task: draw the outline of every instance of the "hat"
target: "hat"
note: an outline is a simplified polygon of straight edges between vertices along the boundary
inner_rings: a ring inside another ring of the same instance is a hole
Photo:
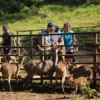
[[[8,28],[8,26],[3,26],[3,30],[7,30]]]
[[[54,24],[52,23],[48,23],[48,25],[47,26],[53,29],[55,29]]]

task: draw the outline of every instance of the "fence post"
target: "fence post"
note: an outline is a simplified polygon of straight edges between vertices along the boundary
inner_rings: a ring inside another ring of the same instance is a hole
[[[97,47],[95,46],[94,49],[94,56],[93,61],[94,59],[94,63],[93,66],[94,64],[93,68],[94,66],[93,70],[94,68],[93,73],[93,83],[95,87],[96,85],[96,72],[95,71],[96,63],[98,59],[96,53],[97,55]],[[98,36],[96,32],[94,35],[94,45],[95,45],[98,43]]]
[[[20,45],[20,40],[18,34],[19,36],[19,32],[17,30],[17,42],[16,46],[19,47],[20,46],[19,43]],[[18,69],[17,70],[17,75],[19,75],[19,70],[18,72],[19,66],[18,68],[18,63],[16,64]],[[17,48],[18,53],[20,56],[20,48]]]
[[[42,35],[42,40],[41,43],[42,41],[42,46],[44,46],[44,35]],[[41,75],[41,84],[43,84],[43,75]],[[44,61],[44,56],[40,57],[42,58],[42,61]],[[44,55],[46,53],[43,52],[42,54]]]
[[[15,46],[19,47],[20,41],[18,34],[19,36],[19,32],[17,30],[17,45]],[[19,55],[20,53],[20,48],[17,48]]]
[[[30,40],[31,44],[31,47],[33,47],[33,40],[32,31],[30,29],[30,38],[31,42]],[[33,48],[31,48],[31,54],[32,56],[33,54]],[[31,60],[33,57],[31,56]]]

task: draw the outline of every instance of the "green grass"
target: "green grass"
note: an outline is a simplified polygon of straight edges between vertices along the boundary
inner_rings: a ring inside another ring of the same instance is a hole
[[[63,23],[67,21],[69,21],[71,23],[71,27],[82,27],[86,26],[84,27],[95,25],[100,25],[100,5],[91,5],[87,6],[83,5],[78,7],[70,7],[62,5],[46,5],[42,6],[39,10],[39,14],[35,16],[30,17],[26,19],[20,20],[4,20],[0,21],[0,33],[2,33],[2,27],[3,25],[7,25],[11,28],[9,29],[14,32],[18,30],[30,30],[39,29],[44,28],[42,29],[46,28],[47,23],[49,22],[53,22],[61,27],[63,27]],[[49,18],[41,19],[41,14],[50,14],[51,16],[51,18]],[[91,29],[88,31],[92,31],[92,27]],[[95,30],[98,30],[96,31],[100,30],[100,28]]]

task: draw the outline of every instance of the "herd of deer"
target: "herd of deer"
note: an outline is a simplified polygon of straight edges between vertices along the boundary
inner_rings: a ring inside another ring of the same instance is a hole
[[[53,54],[52,59],[48,60],[43,60],[45,61],[39,60],[31,60],[27,63],[24,65],[23,66],[27,74],[27,75],[24,81],[25,82],[26,80],[30,80],[31,86],[32,84],[32,79],[34,75],[40,75],[38,76],[44,75],[48,75],[50,78],[50,84],[52,84],[52,77],[55,71],[56,75],[56,82],[57,84],[58,77],[61,76],[61,80],[62,88],[63,93],[65,93],[64,88],[64,82],[66,82],[67,80],[71,80],[70,81],[72,85],[72,87],[74,86],[77,93],[78,88],[83,87],[81,86],[86,86],[87,82],[87,78],[89,78],[92,83],[93,69],[94,68],[94,70],[98,72],[100,75],[100,66],[95,67],[95,68],[93,66],[93,68],[87,65],[80,65],[78,68],[76,63],[76,65],[75,65],[68,63],[65,62],[64,56],[62,56],[63,60],[59,61],[58,60],[58,53],[57,55],[58,49],[56,44],[52,44],[51,48],[49,49],[51,50]],[[25,57],[21,56],[20,63],[18,66],[15,64],[7,63],[3,63],[1,66],[1,70],[2,74],[3,82],[4,83],[4,78],[7,77],[8,77],[8,82],[10,91],[12,91],[10,81],[11,81],[11,77],[14,75],[16,79],[17,82],[18,80],[18,73],[20,69],[20,66],[23,64],[24,58]],[[62,55],[65,53],[65,50],[60,50]],[[40,51],[44,51],[44,49],[43,49],[38,45]],[[4,84],[3,85],[3,90],[4,88]]]

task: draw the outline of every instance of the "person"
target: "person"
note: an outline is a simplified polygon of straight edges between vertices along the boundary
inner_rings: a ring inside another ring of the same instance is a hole
[[[8,55],[12,54],[13,50],[14,49],[10,48],[10,47],[15,46],[15,40],[13,35],[14,34],[9,31],[9,27],[7,26],[3,26],[3,32],[2,41],[3,51],[2,49],[3,53],[4,54]],[[11,60],[15,63],[16,63],[16,58],[14,56],[10,56]],[[7,46],[9,47],[5,47],[6,46]],[[7,58],[9,58],[8,56]]]
[[[51,22],[47,24],[47,28],[44,30],[43,30],[41,34],[45,35],[44,36],[44,45],[46,46],[50,46],[51,44],[51,36],[49,34],[53,32],[55,28],[53,22],[52,24]],[[50,47],[45,47],[45,54],[49,54],[49,52],[47,51],[49,48]],[[44,59],[47,60],[45,59],[50,59],[50,56],[45,56]]]
[[[74,45],[73,47],[74,42],[77,42],[77,39],[76,39],[74,34],[70,34],[70,33],[74,33],[70,28],[70,24],[71,23],[67,22],[65,23],[64,24],[62,34],[60,37],[63,44],[65,44],[65,47],[67,54],[73,54],[74,52]],[[66,62],[75,62],[75,60],[74,56],[66,56]]]
[[[52,35],[52,41],[54,41],[58,44],[56,45],[60,45],[60,40],[59,42],[60,35]],[[60,29],[58,25],[55,25],[55,29],[54,34],[60,34],[61,33]]]

